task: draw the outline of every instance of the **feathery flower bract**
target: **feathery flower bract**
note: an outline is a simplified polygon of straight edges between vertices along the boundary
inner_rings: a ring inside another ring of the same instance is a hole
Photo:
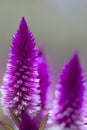
[[[53,119],[54,119],[56,123],[61,125],[65,128],[67,128],[71,130],[80,130],[81,128],[81,124],[83,121],[83,113],[82,109],[84,104],[84,93],[85,87],[83,79],[82,68],[79,61],[78,55],[79,54],[75,53],[71,60],[70,59],[69,63],[64,66],[62,73],[60,76],[59,85],[57,87],[56,94],[56,98],[54,104],[54,110]]]
[[[49,107],[50,101],[49,103],[50,98],[49,100],[50,96],[49,95],[51,80],[50,81],[51,77],[51,74],[50,76],[48,65],[43,52],[42,50],[39,50],[38,59],[38,70],[40,82],[39,81],[40,85],[39,89],[40,91],[41,103],[42,107],[41,105],[42,109],[47,109],[45,108]]]
[[[6,114],[11,110],[17,116],[21,116],[21,113],[22,115],[24,111],[28,112],[29,116],[33,117],[34,116],[35,116],[40,109],[39,103],[40,103],[39,91],[38,90],[39,85],[38,72],[38,51],[36,47],[36,43],[32,33],[28,28],[27,24],[24,18],[22,18],[19,28],[15,36],[13,37],[12,42],[10,53],[8,61],[6,75],[5,73],[2,89],[1,88],[2,96],[2,104],[4,108]]]

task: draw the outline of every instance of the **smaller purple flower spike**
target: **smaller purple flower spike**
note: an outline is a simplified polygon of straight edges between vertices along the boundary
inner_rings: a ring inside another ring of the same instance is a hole
[[[39,81],[40,85],[39,89],[40,91],[41,103],[42,107],[41,105],[42,109],[44,109],[48,108],[49,104],[48,101],[49,103],[50,98],[49,93],[50,89],[51,85],[50,87],[51,83],[51,75],[50,74],[48,65],[43,52],[44,51],[40,50],[39,51],[38,58],[39,56],[38,61],[38,68],[40,83]]]
[[[12,113],[13,111],[15,115],[20,117],[23,113],[24,112],[26,111],[31,117],[36,116],[36,115],[40,109],[40,98],[38,89],[39,85],[38,72],[38,51],[36,47],[36,43],[32,33],[28,28],[27,24],[24,18],[22,18],[19,28],[15,36],[13,37],[12,42],[10,53],[8,61],[6,75],[5,73],[2,89],[1,87],[2,97],[2,104],[4,108],[6,115],[11,110]]]
[[[82,68],[79,61],[78,55],[79,54],[75,53],[71,60],[70,59],[69,63],[64,66],[62,73],[60,76],[60,79],[57,88],[56,93],[55,97],[56,96],[54,103],[53,118],[56,123],[62,126],[66,130],[66,129],[73,130],[81,130],[81,125],[83,121],[83,117],[84,113],[83,111],[84,101],[84,97],[85,87],[84,83],[83,76]]]

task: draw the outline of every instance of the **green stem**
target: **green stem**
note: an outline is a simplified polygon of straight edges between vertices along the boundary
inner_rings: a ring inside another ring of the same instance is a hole
[[[12,127],[5,122],[0,120],[0,125],[6,130],[14,130]]]

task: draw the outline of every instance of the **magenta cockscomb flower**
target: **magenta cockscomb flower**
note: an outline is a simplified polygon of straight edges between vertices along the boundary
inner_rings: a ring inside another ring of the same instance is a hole
[[[84,92],[85,88],[84,83],[82,71],[82,68],[79,61],[78,55],[79,54],[75,53],[71,60],[70,59],[69,63],[64,66],[62,73],[60,76],[59,84],[56,91],[56,98],[54,104],[54,112],[53,117],[55,122],[60,125],[64,127],[64,128],[68,128],[70,130],[80,130],[82,126],[81,125],[82,121],[83,123],[83,114],[84,116],[83,112],[84,100]]]
[[[51,85],[50,87],[51,81],[51,75],[50,74],[48,65],[42,50],[39,51],[38,60],[39,58],[38,63],[38,68],[40,83],[40,88],[39,86],[41,101],[42,109],[45,109],[49,107],[50,102],[48,101],[50,100],[49,97],[50,99],[49,93],[50,89]]]
[[[19,28],[15,36],[13,37],[12,42],[10,53],[7,66],[7,70],[4,77],[3,85],[1,90],[2,94],[2,104],[4,108],[6,115],[9,110],[10,110],[17,116],[21,116],[21,113],[22,115],[24,111],[28,112],[29,116],[33,117],[34,116],[35,116],[40,109],[39,103],[40,103],[39,91],[38,90],[39,85],[38,72],[38,51],[36,47],[36,43],[32,33],[28,28],[27,24],[24,18],[22,18]]]

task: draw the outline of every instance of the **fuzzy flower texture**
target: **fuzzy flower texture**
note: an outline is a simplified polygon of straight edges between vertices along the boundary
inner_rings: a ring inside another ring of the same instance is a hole
[[[24,17],[23,17],[20,24],[18,31],[12,39],[12,44],[10,50],[6,72],[4,76],[3,82],[3,86],[1,88],[1,93],[2,95],[1,100],[2,108],[4,112],[7,117],[12,119],[19,130],[42,130],[50,128],[55,125],[61,128],[59,129],[62,130],[86,130],[87,118],[87,111],[85,107],[86,107],[86,87],[83,75],[83,72],[82,67],[79,61],[78,53],[75,53],[74,55],[69,62],[65,65],[63,69],[62,74],[60,74],[58,82],[55,88],[55,89],[53,87],[51,83],[51,75],[49,70],[50,70],[46,61],[43,51],[37,48],[36,45],[35,39],[32,33],[28,27]],[[6,130],[14,130],[14,128],[9,125],[5,122],[4,121],[0,121],[0,125]],[[55,90],[55,97],[49,93],[52,91]],[[51,101],[52,97],[53,99],[52,103]]]

